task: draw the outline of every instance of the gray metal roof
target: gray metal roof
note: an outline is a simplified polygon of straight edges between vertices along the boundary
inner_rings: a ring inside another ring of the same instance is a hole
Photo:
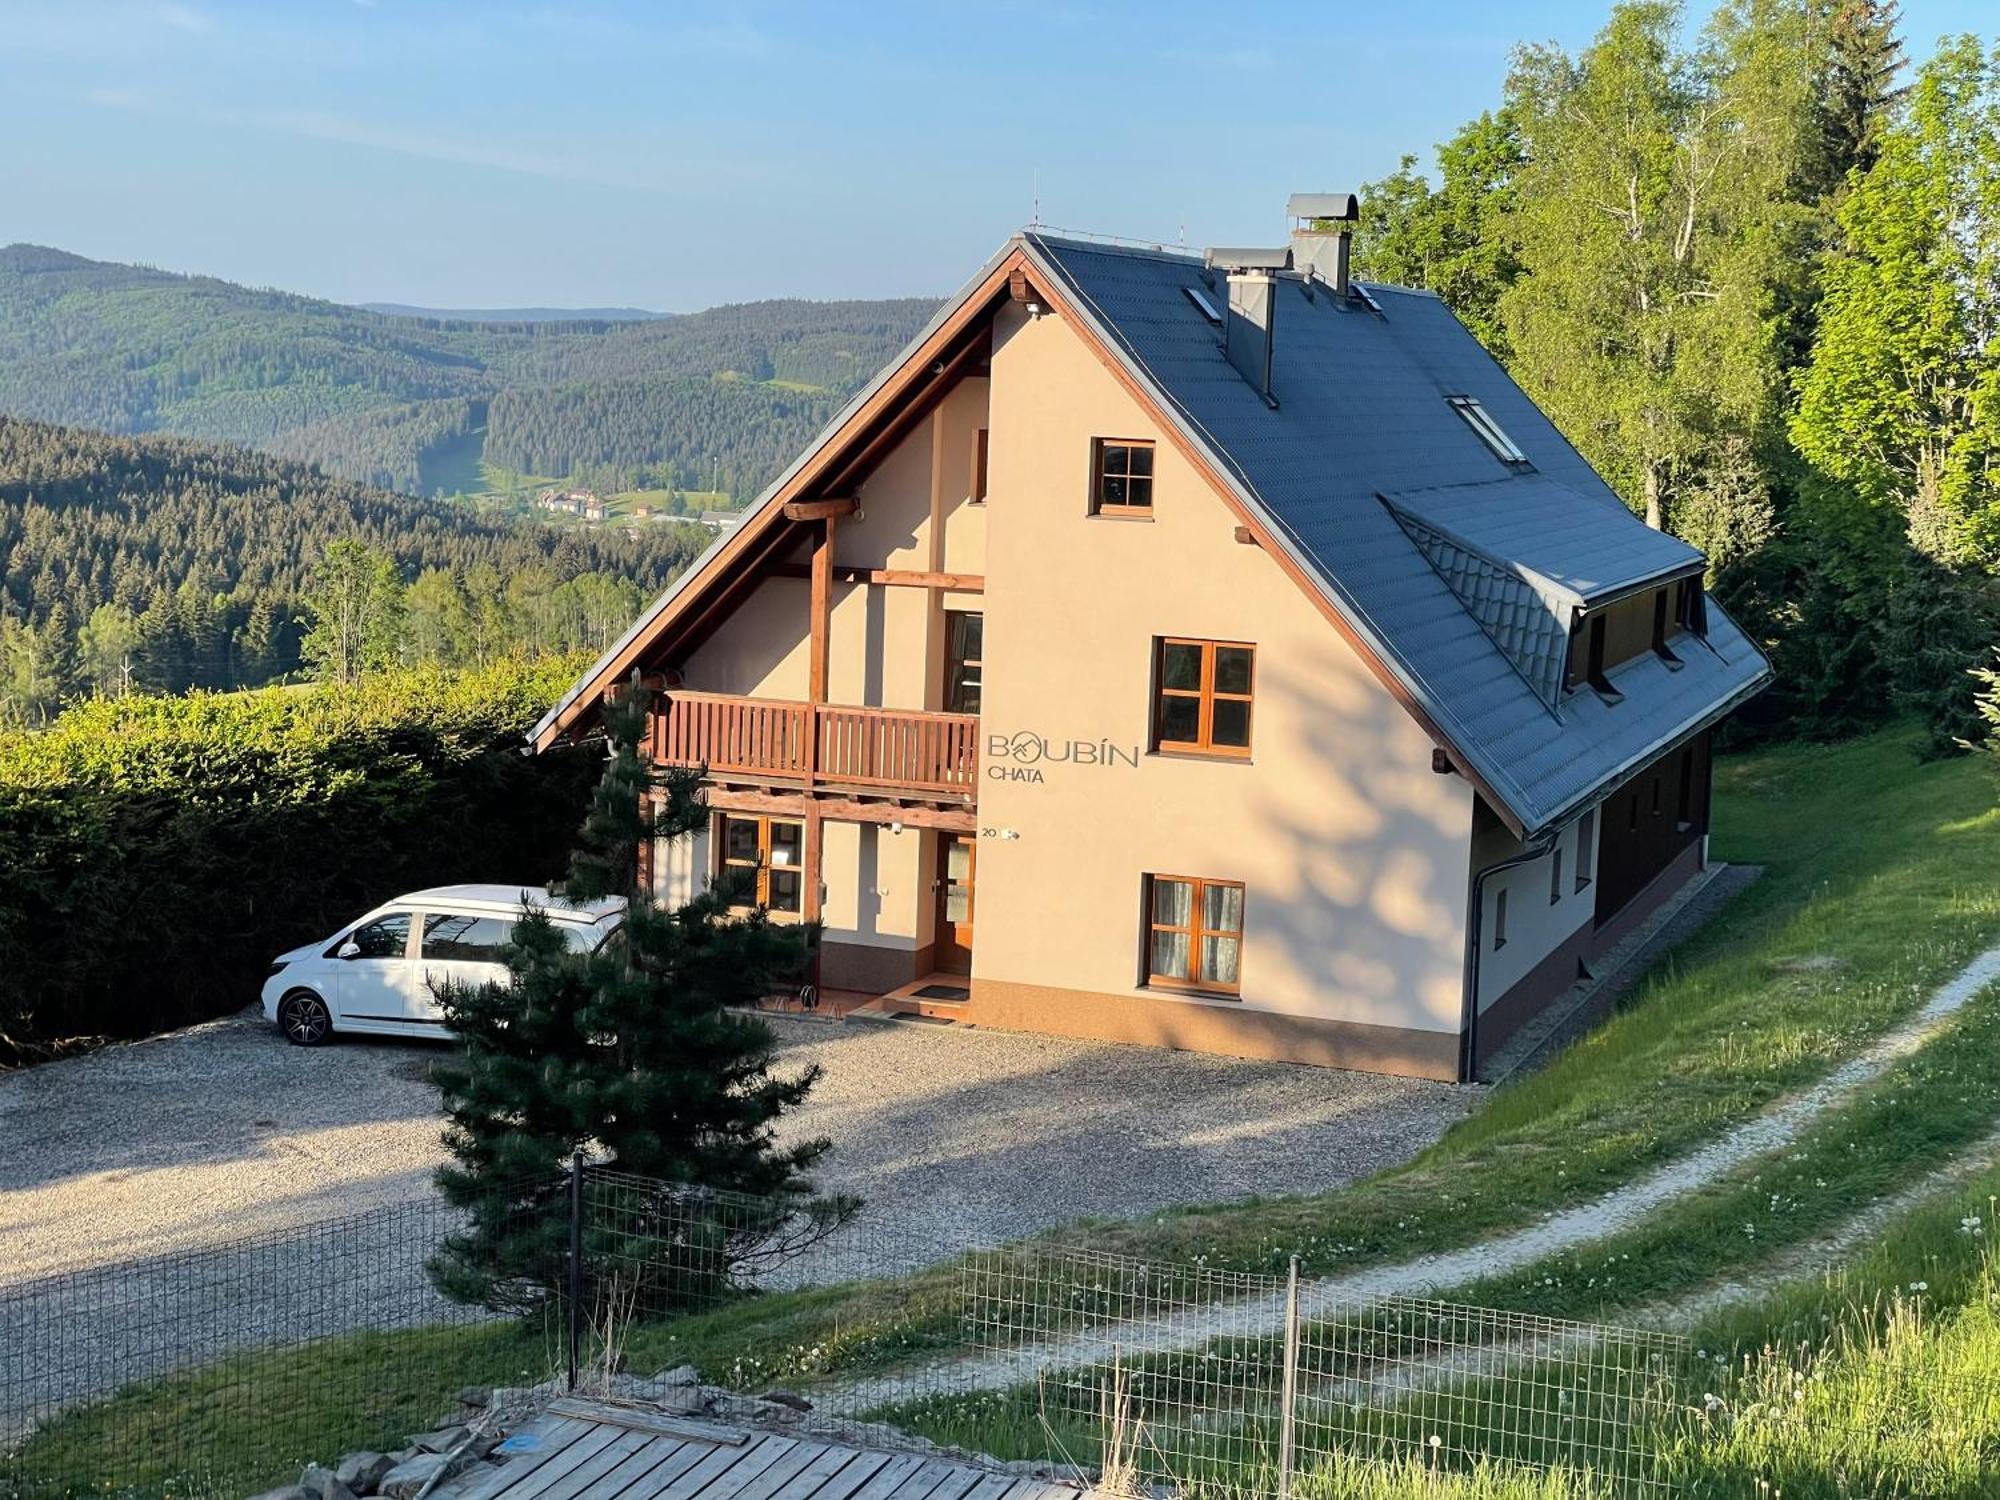
[[[1014,249],[1023,250],[1226,483],[1360,635],[1519,825],[1532,833],[1563,823],[1670,747],[1754,694],[1769,678],[1768,664],[1731,619],[1710,604],[1706,642],[1682,648],[1678,670],[1649,652],[1611,670],[1623,700],[1613,705],[1589,690],[1545,697],[1550,648],[1522,639],[1540,629],[1523,605],[1543,584],[1593,600],[1694,551],[1642,525],[1434,295],[1370,284],[1363,303],[1281,276],[1271,408],[1223,356],[1220,333],[1184,291],[1223,301],[1222,277],[1190,255],[1077,241],[1028,230],[1004,247],[844,409],[744,514],[747,520],[777,505],[783,488]],[[535,727],[537,741],[706,569],[729,541],[725,530]],[[1473,396],[1526,454],[1530,470],[1504,465],[1449,404],[1449,396]],[[1412,519],[1466,559],[1441,563],[1411,536]],[[1543,539],[1553,520],[1570,525],[1574,554]],[[1515,503],[1540,515],[1541,528],[1510,526]],[[1435,493],[1463,487],[1483,493],[1450,501]],[[1467,604],[1489,588],[1493,601]]]
[[[1367,288],[1381,312],[1286,276],[1278,289],[1272,408],[1227,362],[1216,330],[1184,296],[1186,286],[1214,292],[1199,259],[1027,233],[1025,247],[1231,486],[1309,571],[1515,819],[1531,833],[1567,820],[1673,744],[1752,695],[1770,676],[1765,659],[1720,609],[1709,607],[1707,643],[1685,649],[1679,671],[1650,653],[1612,670],[1623,700],[1613,705],[1589,690],[1545,697],[1549,652],[1504,648],[1509,610],[1528,626],[1521,595],[1499,600],[1499,577],[1510,574],[1529,588],[1590,601],[1700,562],[1695,549],[1643,526],[1434,295],[1378,285]],[[1455,587],[1381,496],[1483,565],[1497,598],[1482,620],[1460,591],[1478,592],[1468,564]],[[1531,470],[1504,465],[1451,406],[1449,396],[1475,397],[1526,454]]]

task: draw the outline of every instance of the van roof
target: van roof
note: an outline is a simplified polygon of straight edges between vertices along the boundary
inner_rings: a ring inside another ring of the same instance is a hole
[[[517,914],[525,903],[545,909],[552,920],[585,923],[593,923],[623,912],[626,904],[623,898],[606,898],[584,903],[570,903],[552,893],[545,887],[492,884],[462,884],[429,888],[409,893],[388,904],[395,905],[404,903],[453,907],[506,914]]]

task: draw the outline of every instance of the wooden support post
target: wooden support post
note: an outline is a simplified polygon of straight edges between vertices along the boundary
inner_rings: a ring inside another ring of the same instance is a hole
[[[823,818],[817,802],[808,802],[804,817],[804,885],[801,914],[808,922],[820,920],[822,907],[823,855]]]
[[[830,599],[835,519],[829,516],[821,519],[811,561],[810,602],[809,675],[808,700],[816,705],[827,702],[828,666],[828,642],[830,626]]]

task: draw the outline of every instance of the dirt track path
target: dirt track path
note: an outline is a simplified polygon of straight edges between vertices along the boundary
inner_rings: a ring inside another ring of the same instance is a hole
[[[1467,1247],[1317,1280],[1301,1287],[1300,1312],[1307,1321],[1329,1320],[1374,1300],[1392,1296],[1421,1296],[1493,1275],[1514,1271],[1629,1229],[1661,1207],[1752,1161],[1776,1151],[1924,1045],[1963,1007],[2000,979],[2000,945],[1975,957],[1911,1016],[1813,1086],[1787,1097],[1706,1146],[1611,1193],[1523,1228]],[[985,1351],[925,1368],[913,1378],[925,1394],[1002,1389],[1031,1379],[1039,1372],[1149,1354],[1194,1350],[1219,1337],[1273,1337],[1284,1327],[1284,1295],[1274,1292],[1181,1310],[1169,1322],[1108,1324],[1023,1346]],[[855,1410],[909,1397],[914,1373],[906,1370],[884,1377],[844,1383],[836,1388],[839,1403]]]

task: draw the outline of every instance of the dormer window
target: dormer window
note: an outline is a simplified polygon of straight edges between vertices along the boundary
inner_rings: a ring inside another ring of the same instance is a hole
[[[1500,461],[1511,466],[1524,466],[1529,463],[1526,456],[1477,399],[1462,395],[1447,398],[1450,404]]]

